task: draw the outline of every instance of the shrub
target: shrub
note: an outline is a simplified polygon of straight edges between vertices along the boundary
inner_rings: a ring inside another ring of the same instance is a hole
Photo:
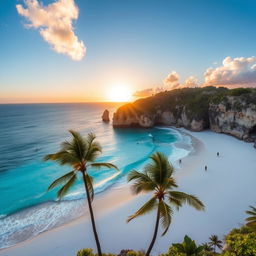
[[[246,227],[243,227],[239,229],[233,229],[225,238],[226,245],[227,249],[220,255],[227,256],[235,256],[239,255],[246,256],[255,256],[256,254],[256,233],[252,232]]]
[[[86,249],[82,249],[77,252],[77,256],[94,256],[93,249],[87,248]]]

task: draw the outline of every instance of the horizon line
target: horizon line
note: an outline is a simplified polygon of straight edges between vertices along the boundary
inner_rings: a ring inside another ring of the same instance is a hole
[[[134,101],[123,101],[125,102],[121,101],[120,102],[114,101],[81,101],[77,102],[73,101],[75,102],[5,102],[7,103],[3,102],[0,102],[0,105],[17,105],[34,104],[75,104],[92,103],[129,103]]]

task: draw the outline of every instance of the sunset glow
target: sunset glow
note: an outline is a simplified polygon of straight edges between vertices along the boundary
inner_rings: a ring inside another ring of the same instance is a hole
[[[120,84],[113,85],[111,88],[111,85],[109,91],[107,91],[107,100],[113,102],[128,102],[132,100],[132,92],[131,88],[127,85],[123,84],[120,83]]]

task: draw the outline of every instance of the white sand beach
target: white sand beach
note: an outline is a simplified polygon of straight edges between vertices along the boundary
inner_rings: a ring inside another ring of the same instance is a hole
[[[206,241],[211,234],[216,234],[222,238],[231,229],[240,225],[244,222],[245,212],[249,205],[255,204],[255,195],[256,165],[256,151],[250,143],[246,143],[230,136],[209,131],[205,131],[197,133],[179,129],[192,136],[195,152],[183,159],[180,167],[175,174],[177,178],[180,190],[197,195],[204,203],[206,207],[205,212],[199,212],[187,206],[182,207],[179,212],[175,212],[169,232],[162,238],[160,232],[152,252],[156,254],[167,251],[172,242],[180,242],[186,234],[200,243]],[[103,252],[119,253],[121,249],[132,249],[139,250],[147,248],[152,235],[155,219],[155,213],[138,218],[127,224],[125,219],[136,210],[150,195],[132,196],[128,187],[119,188],[113,188],[106,192],[97,196],[93,205],[97,218],[97,225]],[[32,239],[0,251],[0,256],[75,256],[77,251],[82,248],[96,248],[90,222],[86,213],[84,216],[65,225],[43,233]],[[206,164],[209,170],[203,169]],[[220,151],[220,156],[215,155]]]

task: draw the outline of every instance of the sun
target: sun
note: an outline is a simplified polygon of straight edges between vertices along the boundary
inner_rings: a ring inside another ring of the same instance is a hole
[[[128,102],[132,100],[132,91],[128,85],[119,83],[121,84],[117,84],[112,86],[111,85],[107,92],[107,95],[108,101],[115,102]]]

